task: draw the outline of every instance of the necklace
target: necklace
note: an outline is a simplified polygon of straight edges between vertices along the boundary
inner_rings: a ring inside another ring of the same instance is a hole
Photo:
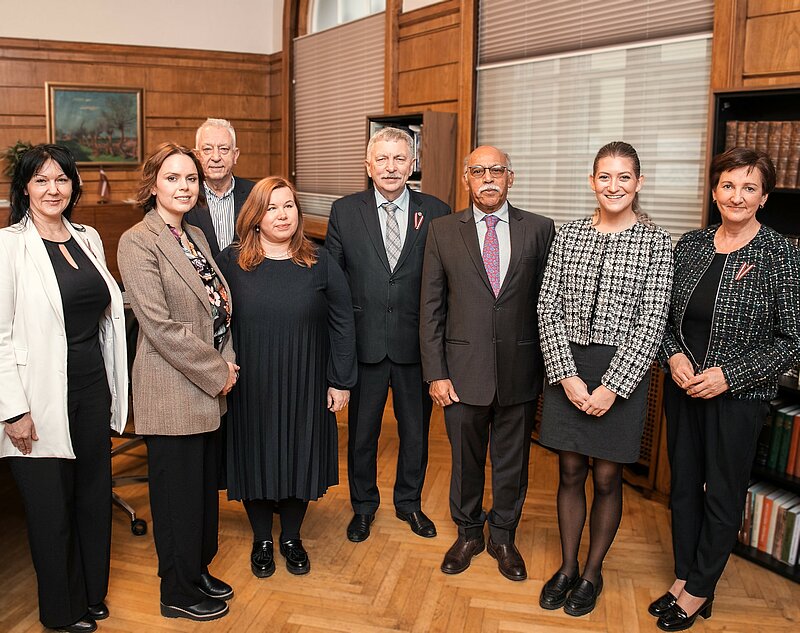
[[[264,257],[268,259],[277,260],[288,259],[289,255],[288,249],[278,253],[270,253],[264,252]]]

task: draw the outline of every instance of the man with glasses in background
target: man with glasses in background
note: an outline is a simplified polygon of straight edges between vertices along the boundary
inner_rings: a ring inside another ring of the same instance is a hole
[[[514,542],[527,490],[530,439],[538,396],[542,391],[544,372],[538,333],[536,308],[548,252],[554,235],[553,220],[517,209],[508,203],[507,194],[515,179],[509,156],[495,147],[481,146],[466,158],[463,179],[473,204],[464,211],[434,221],[427,235],[421,288],[420,340],[423,372],[435,404],[443,405],[452,458],[450,508],[459,536],[444,557],[441,570],[451,575],[466,571],[472,558],[485,549],[484,522],[489,524],[488,552],[497,560],[501,574],[512,581],[527,578],[525,563]],[[482,507],[487,446],[491,456],[493,505],[487,514]]]
[[[205,235],[214,257],[234,240],[236,219],[255,182],[241,178],[234,178],[233,169],[239,157],[239,150],[236,144],[236,133],[230,122],[224,119],[209,118],[197,129],[195,151],[203,167],[206,205],[200,203],[184,216],[187,222],[200,228]]]

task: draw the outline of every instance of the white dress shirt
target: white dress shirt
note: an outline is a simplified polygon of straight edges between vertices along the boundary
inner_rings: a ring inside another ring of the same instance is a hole
[[[508,203],[506,200],[499,210],[495,211],[492,215],[499,218],[495,228],[498,237],[500,278],[500,285],[502,286],[509,267],[511,250]],[[473,212],[481,253],[483,252],[484,241],[487,230],[487,226],[484,221],[487,214],[479,210],[473,205]]]

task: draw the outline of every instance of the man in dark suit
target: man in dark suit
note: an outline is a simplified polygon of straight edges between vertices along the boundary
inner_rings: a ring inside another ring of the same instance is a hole
[[[236,219],[255,182],[241,178],[234,178],[233,169],[236,164],[240,153],[236,143],[236,136],[234,128],[227,120],[209,118],[197,129],[195,151],[202,164],[205,178],[205,196],[207,201],[205,205],[199,203],[184,216],[187,222],[200,228],[205,235],[214,258],[234,240]]]
[[[399,438],[399,449],[394,496],[394,504],[397,517],[408,522],[413,532],[424,537],[436,536],[435,524],[421,511],[421,496],[427,464],[429,422],[432,405],[422,378],[418,335],[420,282],[425,241],[430,220],[450,213],[450,208],[435,197],[411,190],[405,185],[415,166],[411,136],[395,128],[383,128],[369,140],[365,164],[375,188],[338,199],[332,206],[325,245],[347,275],[354,307],[359,368],[358,384],[352,389],[349,410],[348,475],[354,517],[347,528],[347,536],[353,543],[367,539],[380,499],[377,484],[377,448],[383,414],[390,384]]]
[[[427,239],[421,289],[420,335],[423,375],[430,384],[430,395],[435,403],[445,407],[445,422],[452,451],[450,498],[451,515],[458,528],[458,538],[445,555],[441,568],[444,573],[461,573],[484,548],[483,522],[489,521],[489,553],[497,560],[500,573],[512,580],[524,580],[527,575],[524,561],[513,541],[527,490],[529,449],[537,396],[542,392],[543,366],[538,334],[536,307],[546,259],[554,232],[553,220],[517,209],[507,203],[507,193],[515,178],[508,155],[494,147],[477,147],[465,161],[464,180],[473,204],[462,212],[432,222]],[[482,508],[487,444],[491,454],[493,505],[488,514]]]

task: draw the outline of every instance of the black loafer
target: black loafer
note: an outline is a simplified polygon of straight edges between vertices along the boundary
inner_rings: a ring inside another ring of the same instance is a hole
[[[186,607],[182,607],[167,605],[160,603],[160,609],[162,617],[173,618],[183,618],[196,621],[208,621],[220,618],[227,614],[229,609],[228,605],[225,601],[214,598],[206,598],[206,599],[194,605]]]
[[[408,513],[404,513],[398,510],[396,513],[397,518],[408,523],[412,531],[419,536],[427,538],[434,538],[437,534],[436,529],[434,524],[421,510]]]
[[[219,600],[227,600],[233,597],[234,592],[232,587],[220,579],[213,577],[209,572],[201,574],[200,579],[196,586],[207,596],[211,598],[215,598]]]
[[[355,514],[352,519],[347,528],[347,538],[352,542],[363,542],[370,536],[370,525],[374,520],[374,514]]]
[[[601,575],[595,585],[586,579],[581,577],[574,588],[569,595],[564,606],[564,611],[569,615],[578,617],[590,613],[595,607],[597,599],[602,591],[603,587],[603,580]]]
[[[60,632],[73,633],[91,633],[97,629],[97,625],[94,620],[87,616],[70,625],[57,628],[56,630]]]
[[[276,568],[274,560],[273,547],[272,541],[255,541],[253,545],[250,558],[251,564],[251,571],[256,577],[263,578],[269,577],[274,573]]]
[[[668,592],[649,604],[648,613],[653,616],[658,618],[665,614],[675,603],[677,599],[671,592]]]
[[[300,575],[307,574],[310,570],[310,562],[306,551],[304,548],[300,539],[288,540],[290,541],[281,542],[279,548],[281,555],[285,557],[287,570],[294,575]]]
[[[109,611],[107,605],[102,601],[94,605],[89,605],[88,609],[87,614],[91,619],[96,621],[105,619],[109,617]]]
[[[683,631],[692,627],[698,616],[709,619],[712,614],[713,597],[706,599],[705,603],[692,615],[688,616],[684,609],[676,603],[664,614],[658,619],[657,624],[658,628],[664,631]]]
[[[575,577],[569,578],[565,573],[557,572],[544,585],[540,593],[539,602],[540,607],[547,610],[553,610],[561,608],[564,604],[570,591],[574,588],[578,581],[579,576],[576,572]]]

